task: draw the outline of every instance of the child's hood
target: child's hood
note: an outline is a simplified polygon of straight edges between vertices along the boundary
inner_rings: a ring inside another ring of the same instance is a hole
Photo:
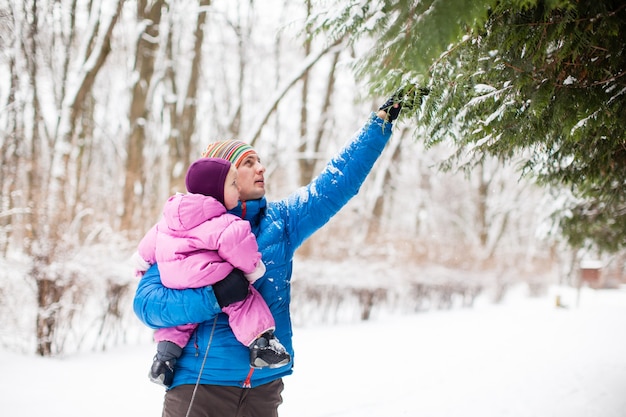
[[[169,198],[164,207],[163,213],[167,226],[173,230],[189,230],[210,219],[225,214],[227,210],[222,204],[212,197],[199,194],[176,194]]]

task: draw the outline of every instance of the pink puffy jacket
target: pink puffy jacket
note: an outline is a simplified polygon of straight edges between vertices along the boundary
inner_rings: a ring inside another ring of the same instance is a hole
[[[162,282],[165,286],[173,289],[196,288],[214,284],[222,279],[235,268],[240,269],[252,283],[265,272],[255,237],[251,232],[249,222],[227,212],[225,207],[214,198],[198,194],[176,194],[169,198],[164,207],[162,219],[146,234],[139,244],[138,253],[143,260],[150,264],[158,263]]]

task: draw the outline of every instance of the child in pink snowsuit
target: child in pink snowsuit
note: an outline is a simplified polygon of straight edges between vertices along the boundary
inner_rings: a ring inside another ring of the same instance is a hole
[[[230,274],[240,270],[251,284],[264,275],[265,268],[249,223],[226,211],[237,206],[239,198],[239,188],[237,184],[237,170],[228,160],[213,158],[201,158],[189,167],[186,177],[187,194],[177,194],[169,198],[164,207],[162,219],[144,236],[138,247],[138,275],[146,271],[148,266],[157,262],[163,284],[173,289],[197,288],[216,284]],[[251,366],[256,368],[282,366],[290,362],[290,356],[274,336],[275,322],[267,305],[260,294],[253,286],[249,284],[249,293],[246,299],[222,307],[222,311],[228,315],[230,327],[238,341],[250,348]],[[186,325],[156,330],[154,337],[158,343],[157,352],[149,376],[152,381],[167,386],[171,385],[174,374],[174,365],[198,324]]]

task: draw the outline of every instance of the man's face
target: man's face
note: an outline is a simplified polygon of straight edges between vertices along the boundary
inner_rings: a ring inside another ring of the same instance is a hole
[[[252,153],[245,158],[240,164],[237,169],[238,173],[238,177],[237,181],[240,188],[240,200],[244,201],[262,198],[265,194],[264,179],[265,167],[261,164],[260,159],[256,153]]]

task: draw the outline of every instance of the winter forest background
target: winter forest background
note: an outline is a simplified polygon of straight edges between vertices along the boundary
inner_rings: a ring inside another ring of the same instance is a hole
[[[530,295],[543,293],[549,284],[581,285],[583,263],[593,259],[602,272],[592,285],[610,287],[624,281],[624,97],[624,5],[614,2],[577,1],[346,1],[98,0],[27,1],[0,0],[0,283],[0,348],[49,356],[149,339],[149,333],[132,314],[132,299],[136,283],[129,260],[139,239],[157,219],[168,195],[184,191],[184,171],[210,141],[235,137],[253,144],[265,164],[269,200],[280,198],[313,178],[326,162],[396,89],[416,85],[430,89],[421,106],[405,111],[387,148],[359,194],[332,222],[302,247],[295,263],[292,306],[295,322],[365,320],[380,311],[418,311],[433,308],[470,307],[477,294],[489,294],[496,303],[511,285],[525,283]]]

